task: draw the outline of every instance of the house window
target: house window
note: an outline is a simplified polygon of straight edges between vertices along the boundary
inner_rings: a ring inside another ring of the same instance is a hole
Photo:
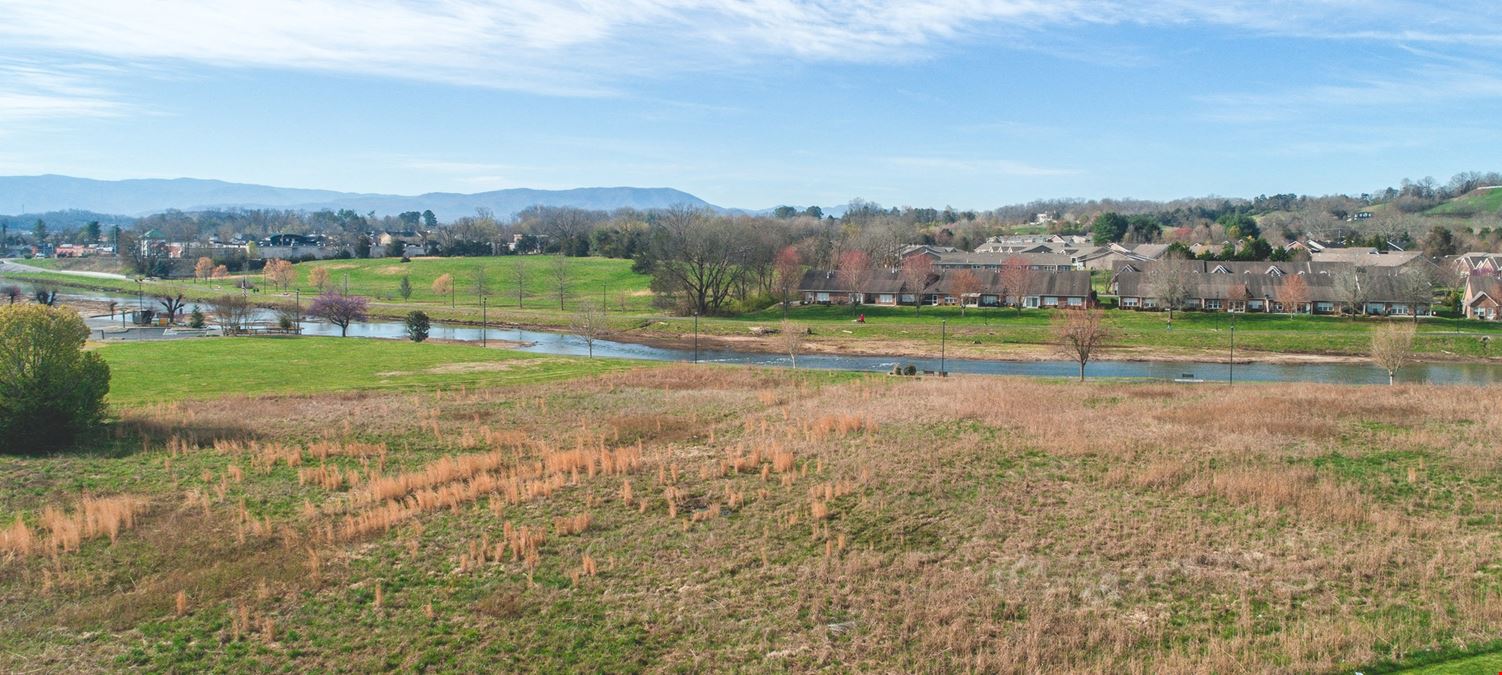
[[[1409,314],[1409,306],[1405,304],[1394,304],[1392,307],[1392,315],[1405,316]]]
[[[1046,307],[1054,307],[1058,306],[1058,298],[1053,296],[1043,297],[1043,305]]]
[[[825,303],[830,302],[830,297],[829,293],[825,292],[817,292],[816,295],[816,302]]]
[[[1218,310],[1222,308],[1222,301],[1219,299],[1205,299],[1205,308],[1212,310]]]
[[[1139,299],[1134,297],[1125,297],[1121,299],[1121,306],[1127,308],[1134,308],[1139,306]]]
[[[1084,299],[1080,297],[1068,297],[1067,302],[1068,306],[1073,307],[1078,307],[1084,305]]]
[[[1333,310],[1333,304],[1329,302],[1319,302],[1315,304],[1315,311],[1321,313],[1331,313]]]
[[[916,300],[914,294],[902,294],[900,297],[902,303],[907,304],[914,303]]]
[[[1141,304],[1143,308],[1151,309],[1157,307],[1157,300],[1154,298],[1143,298]]]
[[[1261,300],[1251,300],[1246,304],[1250,310],[1256,311],[1260,311],[1264,309],[1264,302]]]
[[[1035,308],[1039,307],[1039,298],[1036,296],[1030,296],[1026,298],[1024,303],[1026,307],[1031,308]]]
[[[878,303],[883,304],[894,304],[895,298],[892,294],[882,294],[878,296]]]

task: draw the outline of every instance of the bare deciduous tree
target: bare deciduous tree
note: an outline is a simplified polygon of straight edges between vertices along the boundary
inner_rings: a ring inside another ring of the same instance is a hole
[[[1148,286],[1154,295],[1168,311],[1168,319],[1170,326],[1173,318],[1173,311],[1184,304],[1193,290],[1194,263],[1178,253],[1170,253],[1151,267],[1147,274]]]
[[[569,273],[569,261],[567,257],[561,254],[553,256],[551,272],[556,284],[556,293],[560,310],[565,309],[565,303]]]
[[[222,334],[228,336],[243,331],[254,308],[248,299],[242,295],[230,294],[216,298],[208,303],[220,326]]]
[[[795,246],[787,246],[778,253],[775,260],[775,269],[774,288],[780,297],[784,319],[787,316],[792,294],[798,290],[797,286],[801,282],[802,270],[802,260]]]
[[[183,294],[180,289],[174,288],[168,288],[161,291],[157,294],[157,301],[161,304],[168,319],[168,323],[175,323],[176,317],[185,305],[185,299]]]
[[[1395,382],[1395,373],[1412,359],[1416,330],[1414,324],[1399,324],[1389,323],[1378,327],[1372,332],[1371,359],[1388,372],[1390,386]]]
[[[933,259],[926,255],[916,254],[903,261],[902,268],[902,274],[905,286],[914,296],[915,313],[921,313],[921,308],[923,301],[923,294],[933,270]]]
[[[1397,272],[1394,281],[1395,288],[1401,299],[1410,306],[1410,314],[1416,324],[1418,319],[1420,305],[1427,306],[1433,303],[1435,286],[1434,279],[1426,270],[1410,267]]]
[[[793,369],[797,369],[797,356],[802,350],[807,331],[805,327],[800,324],[784,319],[781,326],[781,334],[784,348],[790,356],[791,365]]]
[[[527,275],[526,263],[523,255],[517,254],[514,258],[512,272],[517,288],[517,308],[522,308],[523,304]]]
[[[966,303],[966,296],[973,295],[979,292],[981,285],[980,280],[975,273],[967,269],[963,269],[954,273],[950,279],[950,291],[956,296],[963,317],[965,313]]]
[[[488,277],[484,265],[477,265],[473,271],[472,276],[472,283],[477,298],[482,299],[487,298],[490,292]]]
[[[585,341],[590,359],[593,355],[593,343],[608,334],[608,326],[606,316],[602,308],[591,303],[587,303],[570,318],[570,331]]]
[[[837,262],[836,271],[837,276],[845,287],[850,291],[850,301],[854,312],[855,306],[864,302],[864,290],[868,287],[874,272],[870,256],[862,250],[856,249],[845,250],[840,254]]]
[[[680,298],[685,309],[701,314],[717,313],[725,303],[743,271],[740,262],[744,248],[744,227],[700,209],[688,207],[673,207],[657,213],[652,226],[648,252],[653,274],[652,289],[665,298]]]
[[[1073,360],[1079,364],[1079,380],[1084,381],[1086,364],[1092,359],[1110,338],[1110,331],[1104,324],[1101,309],[1066,309],[1055,316],[1052,327],[1055,340],[1063,351]]]
[[[1333,275],[1334,287],[1338,296],[1348,307],[1352,313],[1365,314],[1368,300],[1367,285],[1357,267],[1352,266],[1336,271]]]
[[[1018,257],[1012,257],[1003,262],[1000,274],[1003,296],[1002,303],[1013,303],[1020,315],[1025,296],[1031,283],[1033,272],[1029,267],[1025,259]]]
[[[1310,300],[1310,291],[1308,283],[1302,275],[1294,274],[1283,278],[1282,282],[1276,290],[1276,300],[1283,306],[1283,310],[1292,315],[1300,313],[1304,305],[1308,304]]]

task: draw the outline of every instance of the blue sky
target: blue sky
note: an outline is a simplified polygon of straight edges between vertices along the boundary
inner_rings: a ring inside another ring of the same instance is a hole
[[[1452,2],[1438,8],[1407,1],[1262,2],[974,0],[802,2],[791,0],[511,0],[205,0],[193,3],[137,0],[7,0],[0,4],[0,175],[59,173],[107,179],[186,176],[299,187],[394,193],[619,185],[677,187],[724,206],[758,208],[781,204],[837,204],[858,196],[885,204],[983,208],[1047,197],[1171,197],[1371,191],[1402,179],[1502,168],[1502,11],[1489,3]]]

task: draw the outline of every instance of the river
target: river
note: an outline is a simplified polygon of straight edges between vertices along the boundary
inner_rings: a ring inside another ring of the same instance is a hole
[[[1353,363],[1309,364],[1237,363],[1233,370],[1225,363],[1182,361],[1096,361],[1086,366],[1087,377],[1159,380],[1174,380],[1186,375],[1209,382],[1241,381],[1254,382],[1306,382],[1352,384],[1386,384],[1386,372],[1372,365]],[[1399,382],[1462,385],[1488,385],[1502,383],[1502,363],[1434,363],[1409,364],[1396,376]],[[1071,361],[1021,361],[965,359],[945,359],[942,369],[953,373],[1069,378],[1078,376],[1078,365]],[[799,368],[877,372],[887,372],[896,363],[911,364],[923,371],[940,371],[939,358],[806,354],[798,357]],[[520,343],[519,351],[558,355],[586,355],[589,349],[583,338],[568,334],[508,328],[489,328],[483,335],[488,339]],[[593,347],[594,356],[655,361],[694,361],[695,351],[597,339]],[[789,367],[787,355],[702,348],[696,356],[701,362]],[[373,320],[350,325],[349,336],[362,338],[405,339],[405,326],[400,320]],[[434,323],[430,333],[431,338],[479,342],[482,336],[481,327]],[[137,299],[89,291],[64,292],[63,296],[102,302],[114,301],[133,308]],[[324,322],[304,320],[304,335],[340,335],[339,327]],[[88,320],[91,329],[118,327],[118,321],[97,318]],[[253,320],[271,323],[275,316],[268,310],[261,310]]]

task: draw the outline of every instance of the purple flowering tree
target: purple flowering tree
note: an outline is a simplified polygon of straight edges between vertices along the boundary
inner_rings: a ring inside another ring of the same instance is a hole
[[[368,302],[366,298],[359,296],[345,295],[336,291],[328,291],[314,299],[308,311],[309,315],[325,320],[341,328],[341,336],[347,336],[347,329],[351,323],[366,319]]]

